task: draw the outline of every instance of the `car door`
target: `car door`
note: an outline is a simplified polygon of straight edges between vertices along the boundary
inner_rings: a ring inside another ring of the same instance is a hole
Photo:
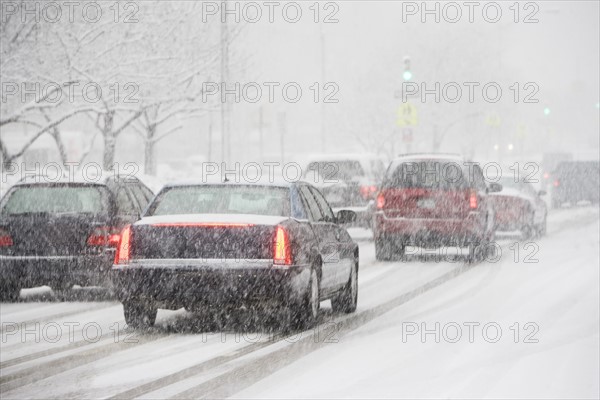
[[[346,240],[349,236],[344,228],[343,228],[335,222],[336,218],[331,208],[322,194],[314,187],[309,187],[310,190],[318,204],[322,213],[325,217],[325,220],[329,222],[334,233],[335,249],[338,260],[337,266],[334,273],[334,284],[337,286],[342,286],[348,282],[350,276],[350,272],[353,261],[353,247],[351,241]]]
[[[322,260],[321,288],[323,295],[336,289],[336,269],[338,265],[339,257],[335,233],[334,224],[327,222],[322,214],[317,202],[307,185],[301,185],[299,188],[306,210],[309,215],[309,222],[313,231],[317,238],[319,253]]]
[[[533,223],[537,225],[542,223],[545,217],[546,212],[544,203],[542,199],[540,199],[539,195],[532,185],[530,183],[523,181],[522,184],[522,190],[527,196],[531,198],[531,202],[533,210],[534,210]]]

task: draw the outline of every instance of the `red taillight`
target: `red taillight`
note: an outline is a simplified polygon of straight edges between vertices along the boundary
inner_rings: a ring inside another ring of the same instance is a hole
[[[0,229],[0,247],[9,247],[13,245],[13,241],[12,238],[8,232],[2,229]]]
[[[377,190],[377,187],[373,185],[369,186],[361,186],[360,189],[361,196],[365,199],[368,199],[373,197]]]
[[[129,262],[130,256],[131,229],[129,225],[123,229],[120,236],[120,240],[117,247],[114,263],[117,264],[125,264]]]
[[[94,229],[94,230],[87,240],[87,246],[106,246],[115,247],[118,245],[120,236],[118,231],[116,228],[102,227]]]
[[[279,226],[276,229],[276,233],[275,235],[273,259],[274,264],[283,265],[291,265],[291,254],[289,246],[289,237],[287,231],[283,227]]]
[[[470,209],[477,209],[478,205],[477,193],[476,191],[472,191],[470,192],[469,201],[469,205]]]
[[[558,187],[560,185],[560,181],[559,180],[555,180],[553,183],[554,187]]]
[[[376,206],[378,209],[382,209],[384,207],[385,203],[385,198],[383,194],[384,193],[380,193],[377,197]]]

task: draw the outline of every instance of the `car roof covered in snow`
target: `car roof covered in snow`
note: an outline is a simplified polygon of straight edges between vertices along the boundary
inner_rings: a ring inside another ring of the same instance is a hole
[[[90,174],[86,175],[80,172],[76,172],[72,174],[66,173],[62,175],[54,174],[42,175],[44,174],[26,175],[13,184],[15,186],[37,184],[80,184],[103,185],[112,180],[119,180],[125,182],[141,182],[138,178],[134,176],[126,174],[113,173],[109,171],[106,171],[100,174]]]
[[[316,154],[308,156],[306,159],[307,162],[324,161],[336,161],[355,160],[359,161],[366,160],[383,160],[383,157],[377,155],[373,153],[332,153],[328,154],[327,153],[323,154]]]
[[[271,178],[267,175],[257,179],[253,178],[249,179],[245,179],[239,176],[237,178],[233,176],[228,176],[228,181],[219,178],[213,177],[209,179],[200,180],[196,179],[184,180],[164,184],[164,188],[210,185],[237,186],[262,186],[273,187],[288,188],[299,183],[308,183],[300,180],[282,179],[284,178],[275,177]]]
[[[448,161],[453,162],[462,163],[467,161],[463,156],[459,154],[449,153],[411,153],[409,154],[402,154],[396,157],[391,163],[389,169],[391,171],[395,170],[402,163],[419,161],[430,160]]]

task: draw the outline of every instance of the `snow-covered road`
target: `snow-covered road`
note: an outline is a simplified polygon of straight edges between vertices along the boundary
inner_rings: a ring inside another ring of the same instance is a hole
[[[104,301],[98,293],[78,293],[89,301],[53,302],[51,294],[41,288],[22,291],[23,302],[0,305],[2,336],[0,347],[0,393],[2,398],[122,398],[271,397],[275,398],[338,397],[599,397],[599,348],[599,263],[598,209],[589,206],[558,210],[549,215],[549,236],[528,245],[507,238],[502,241],[502,258],[497,262],[466,266],[461,261],[411,257],[407,261],[375,262],[373,242],[360,238],[359,308],[356,314],[348,316],[333,315],[325,301],[319,326],[309,332],[288,336],[267,331],[260,322],[249,323],[242,315],[234,315],[209,333],[198,328],[198,316],[182,311],[160,311],[155,329],[143,334],[126,330],[121,307],[117,302]]]

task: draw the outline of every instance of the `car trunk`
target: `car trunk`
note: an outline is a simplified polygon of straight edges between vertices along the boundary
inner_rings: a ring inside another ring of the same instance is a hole
[[[75,256],[85,254],[90,248],[87,244],[88,239],[96,229],[107,225],[106,217],[77,214],[60,215],[47,213],[31,213],[7,216],[3,216],[2,228],[9,234],[13,242],[12,246],[3,248],[3,253],[12,255],[25,256]]]
[[[240,260],[263,259],[269,259],[273,257],[273,248],[275,227],[271,225],[237,224],[207,224],[203,223],[193,224],[163,223],[165,224],[150,224],[134,225],[132,231],[132,241],[131,254],[132,258],[155,259],[234,259]]]
[[[383,210],[387,218],[409,218],[432,219],[462,219],[466,217],[470,210],[470,206],[469,199],[471,194],[471,190],[447,190],[416,188],[390,188],[382,190],[382,195],[385,200]]]

